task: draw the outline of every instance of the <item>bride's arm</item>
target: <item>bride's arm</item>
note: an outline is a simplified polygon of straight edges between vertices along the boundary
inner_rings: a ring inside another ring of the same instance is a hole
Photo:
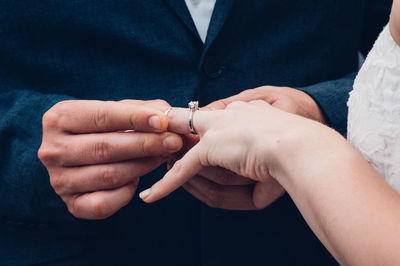
[[[394,0],[392,8],[392,10],[390,18],[390,27],[391,35],[398,45],[400,45],[400,0]]]
[[[323,243],[341,264],[362,265],[400,265],[399,249],[400,245],[400,197],[351,146],[346,140],[333,130],[316,122],[283,112],[263,103],[236,103],[229,105],[225,111],[196,112],[194,116],[194,125],[200,136],[200,142],[175,164],[165,177],[140,195],[145,202],[153,202],[167,195],[197,173],[204,166],[220,166],[259,182],[254,187],[267,181],[270,174],[283,185],[294,201],[309,225]],[[171,123],[175,130],[181,133],[189,134],[187,125],[188,111],[175,109],[170,112]]]
[[[340,136],[328,128],[321,128],[306,136],[302,132],[290,139],[282,140],[279,146],[278,166],[273,174],[289,193],[309,225],[318,237],[341,264],[352,265],[400,265],[399,249],[400,245],[400,197],[348,143]]]

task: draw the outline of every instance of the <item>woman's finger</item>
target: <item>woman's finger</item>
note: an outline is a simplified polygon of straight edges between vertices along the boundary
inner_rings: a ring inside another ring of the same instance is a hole
[[[174,132],[181,134],[190,134],[191,132],[189,127],[190,111],[188,108],[172,108],[168,113],[168,130]],[[213,115],[215,115],[217,111],[204,111],[198,110],[193,113],[192,122],[193,126],[195,130],[200,136],[204,134],[207,130],[209,125],[206,123],[211,121]]]
[[[174,165],[166,174],[163,178],[156,183],[150,188],[140,193],[140,198],[147,203],[153,202],[165,197],[178,188],[184,184],[188,180],[199,172],[203,166],[200,161],[199,155],[200,145],[198,144],[185,154],[185,156],[174,164]]]

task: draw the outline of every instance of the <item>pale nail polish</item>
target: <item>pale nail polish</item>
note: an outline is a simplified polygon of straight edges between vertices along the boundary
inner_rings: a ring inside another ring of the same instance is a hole
[[[161,121],[159,117],[159,116],[156,115],[151,117],[150,118],[148,122],[151,127],[157,130],[160,130],[161,128]]]
[[[150,189],[147,189],[143,191],[139,194],[139,197],[143,200],[150,195]]]

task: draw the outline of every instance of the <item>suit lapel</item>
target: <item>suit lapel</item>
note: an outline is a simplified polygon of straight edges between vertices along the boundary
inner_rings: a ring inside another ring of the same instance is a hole
[[[184,0],[164,0],[169,6],[176,14],[190,31],[197,36],[200,41],[201,41],[201,39],[199,35],[193,20],[190,13]]]
[[[216,0],[216,5],[214,9],[210,23],[206,40],[204,46],[203,52],[206,53],[206,52],[217,36],[224,24],[226,20],[233,5],[234,0]],[[200,41],[200,37],[197,30],[193,20],[184,0],[164,0],[176,14],[192,33],[196,35]]]
[[[234,0],[217,0],[216,3],[210,23],[207,36],[206,39],[204,49],[204,53],[205,53],[214,41],[219,33],[224,24],[225,23],[228,16],[233,5]]]

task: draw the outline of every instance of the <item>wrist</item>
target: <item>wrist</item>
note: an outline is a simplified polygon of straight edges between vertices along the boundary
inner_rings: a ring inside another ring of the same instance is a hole
[[[272,150],[269,154],[273,154],[269,166],[270,174],[281,184],[286,188],[292,184],[294,184],[309,174],[310,169],[315,167],[323,160],[335,153],[339,153],[345,150],[343,147],[349,144],[342,136],[331,128],[327,127],[313,121],[309,121],[307,125],[285,133],[275,140]]]
[[[323,124],[326,124],[326,120],[324,115],[318,104],[316,102],[312,96],[303,91],[301,92],[305,94],[305,96],[306,96],[309,108],[309,115],[305,117],[307,117],[315,121],[319,122]]]

